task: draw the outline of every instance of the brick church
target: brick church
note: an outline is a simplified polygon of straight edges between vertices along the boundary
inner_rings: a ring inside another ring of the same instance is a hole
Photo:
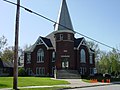
[[[39,36],[35,43],[27,49],[24,52],[24,65],[26,72],[27,70],[28,75],[35,76],[54,76],[54,73],[56,73],[57,77],[61,77],[65,75],[62,75],[62,73],[65,74],[66,72],[66,76],[67,78],[70,74],[71,76],[72,77],[77,76],[72,74],[87,75],[92,75],[94,74],[95,64],[95,59],[94,50],[88,47],[84,37],[76,38],[75,37],[75,33],[72,24],[68,9],[66,2],[66,0],[62,0],[59,13],[57,22],[55,26],[54,27],[55,30],[51,33],[49,34],[45,37]],[[59,26],[58,24],[59,22]]]

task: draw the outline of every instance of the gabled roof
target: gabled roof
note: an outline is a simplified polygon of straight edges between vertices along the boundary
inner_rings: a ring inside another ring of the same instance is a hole
[[[13,67],[13,63],[9,61],[3,61],[4,68],[5,67]]]
[[[94,52],[92,53],[96,52],[91,48],[89,48],[84,37],[80,38],[78,38],[76,39],[75,37],[74,42],[74,47],[78,49],[79,49],[80,46],[83,45],[87,46],[88,50]]]
[[[57,23],[59,23],[60,25],[57,24],[55,25],[55,31],[57,31],[57,30],[73,30],[73,26],[72,25],[71,19],[69,14],[68,7],[67,7],[66,0],[62,0],[62,3],[60,7],[59,15],[58,15],[58,20],[57,20]],[[60,25],[63,25],[63,26],[60,26]],[[64,28],[63,26],[65,26]],[[65,27],[67,27],[66,29]],[[69,28],[69,29],[68,29]]]
[[[34,49],[36,45],[34,44],[28,48],[23,51],[25,52],[32,52]]]
[[[42,39],[48,47],[53,47],[51,42],[50,39],[43,37],[41,37]]]
[[[46,47],[48,49],[54,46],[52,44],[50,40],[50,39],[43,37],[40,36],[35,43],[36,44],[34,44],[25,50],[25,52],[33,52],[34,48],[35,50],[36,45],[44,44]]]
[[[3,67],[1,68],[6,67],[13,67],[13,63],[10,61],[5,61],[0,59],[0,67]]]
[[[77,48],[80,44],[84,38],[82,37],[83,38],[78,38],[76,39],[75,37],[74,42],[74,47],[76,47]]]
[[[53,31],[53,32],[46,36],[46,38],[49,38],[51,42],[54,49],[56,48],[55,35],[55,31]]]

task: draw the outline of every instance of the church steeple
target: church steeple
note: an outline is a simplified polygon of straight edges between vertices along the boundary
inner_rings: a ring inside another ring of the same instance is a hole
[[[60,26],[60,25],[56,24],[56,26],[55,26],[55,31],[57,31],[57,30],[71,30],[72,31],[73,30],[72,22],[71,22],[70,15],[69,15],[68,7],[67,7],[66,0],[62,0],[62,3],[60,7],[59,15],[58,15],[58,20],[57,20],[57,23],[58,23],[60,24],[63,25],[63,26]],[[63,26],[65,26],[64,28]],[[66,29],[65,27],[67,27]],[[69,29],[67,29],[68,27]]]

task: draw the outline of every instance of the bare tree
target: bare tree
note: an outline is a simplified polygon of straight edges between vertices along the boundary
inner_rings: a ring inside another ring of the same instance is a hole
[[[7,40],[4,35],[0,37],[0,56],[1,58],[3,48],[6,46],[7,46]]]

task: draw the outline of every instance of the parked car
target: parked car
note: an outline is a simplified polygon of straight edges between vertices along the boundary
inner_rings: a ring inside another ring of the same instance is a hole
[[[107,73],[106,73],[102,75],[104,76],[103,77],[107,78],[111,78],[111,75]]]

